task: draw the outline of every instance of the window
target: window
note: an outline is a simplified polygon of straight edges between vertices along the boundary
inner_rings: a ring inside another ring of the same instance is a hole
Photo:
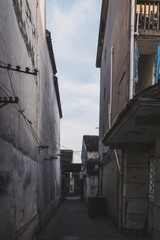
[[[149,181],[148,194],[148,198],[149,202],[154,202],[154,194],[155,178],[155,157],[154,155],[150,157],[149,162]]]

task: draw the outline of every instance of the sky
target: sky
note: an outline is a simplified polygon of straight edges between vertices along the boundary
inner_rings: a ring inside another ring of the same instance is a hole
[[[57,76],[59,80],[60,95],[63,114],[63,118],[61,120],[61,145],[68,149],[72,149],[74,152],[74,162],[79,162],[80,160],[82,145],[82,141],[83,135],[98,135],[99,117],[99,86],[100,82],[99,71],[95,66],[97,49],[99,26],[100,18],[101,0],[46,0],[46,22],[47,28],[51,33],[57,69]]]

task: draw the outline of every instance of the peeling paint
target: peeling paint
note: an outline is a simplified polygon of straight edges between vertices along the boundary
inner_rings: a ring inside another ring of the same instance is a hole
[[[19,28],[25,44],[27,49],[28,55],[30,58],[34,67],[35,63],[35,61],[34,59],[35,53],[33,44],[31,40],[31,37],[28,36],[31,35],[36,39],[36,30],[31,13],[31,12],[28,1],[26,0],[22,2],[22,0],[13,0],[13,4],[16,17]],[[23,4],[25,4],[25,12],[23,12],[24,7]],[[29,35],[29,30],[31,31]],[[28,28],[27,26],[28,24]]]

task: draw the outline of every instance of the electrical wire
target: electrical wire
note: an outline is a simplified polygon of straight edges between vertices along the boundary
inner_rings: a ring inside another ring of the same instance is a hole
[[[7,74],[8,74],[11,87],[11,88],[13,92],[13,96],[16,97],[15,94],[15,93],[12,82],[11,77],[9,71],[9,69],[7,69]],[[1,63],[6,67],[8,66],[2,61],[0,61],[0,63]]]
[[[2,90],[1,89],[0,87],[0,91],[3,97],[4,96],[5,96]]]
[[[4,95],[5,94],[8,98],[9,96],[2,87],[0,87],[1,91],[1,93],[2,91]]]
[[[12,103],[11,105],[14,109],[20,113],[24,120],[28,129],[31,133],[38,144],[42,144],[42,141],[40,139],[32,126],[32,122],[24,115],[24,109],[23,111],[20,105],[20,103],[17,103],[17,107],[15,107]],[[1,80],[0,83],[12,96],[16,97],[15,91],[13,85],[9,70],[8,68],[7,71],[7,72],[9,79],[12,91],[14,92],[12,93],[2,82]],[[62,145],[56,141],[53,141],[57,144],[67,150],[71,150],[66,147]],[[6,96],[9,97],[9,96],[2,87],[0,87],[1,91],[3,91]],[[77,152],[83,152],[81,151],[73,151],[73,153],[79,156],[81,155]],[[8,66],[2,61],[0,61],[0,63],[1,63],[6,67]],[[58,149],[52,148],[51,147],[48,149],[60,150]]]
[[[37,135],[36,134],[32,126],[30,125],[32,124],[30,120],[24,115],[23,110],[22,111],[20,107],[17,103],[17,107],[12,104],[11,105],[17,112],[21,114],[21,115],[25,121],[26,125],[28,129],[31,133],[38,144],[41,144],[41,142]],[[0,88],[1,90],[8,98],[9,96],[5,90],[1,87]]]
[[[56,143],[60,146],[66,149],[67,150],[71,150],[66,147],[55,141],[54,142]],[[81,155],[75,152],[83,152],[81,151],[73,151],[73,153],[74,153],[79,156]]]
[[[36,141],[39,145],[43,143],[42,142],[40,139],[32,126],[32,122],[24,115],[24,110],[22,110],[20,103],[17,103],[17,108],[15,105],[11,104],[12,107],[22,116],[27,127],[30,132]],[[8,68],[7,71],[7,72],[9,79],[12,91],[12,92],[4,85],[2,81],[0,81],[0,83],[12,96],[16,97],[15,91],[13,85],[9,70]],[[5,96],[10,97],[5,90],[4,90],[1,86],[0,89],[4,97]],[[8,66],[3,62],[1,60],[0,63],[1,63],[6,67]],[[47,153],[48,157],[50,158],[48,151]]]
[[[15,97],[13,93],[1,82],[3,81],[0,81],[0,83],[11,95]]]
[[[10,74],[9,69],[7,71],[9,78],[12,91],[13,91],[14,97],[17,97],[15,96],[15,92],[13,86],[13,85]]]
[[[32,122],[25,116],[23,112],[25,111],[23,109],[22,111],[20,107],[17,103],[18,108],[16,107],[12,104],[11,105],[16,111],[20,113],[24,120],[26,124],[26,125],[31,133],[38,144],[42,144],[42,142],[36,133],[33,127],[32,126]],[[64,148],[67,150],[71,150],[66,147],[62,145],[56,141],[54,141],[55,143]],[[4,94],[8,97],[10,96],[6,93],[6,91],[1,87],[0,86],[1,92],[2,90]],[[80,152],[83,152],[81,151],[73,151],[73,153],[79,156],[80,156]],[[49,149],[58,150],[60,149],[54,149],[56,148],[49,147]],[[8,90],[7,87],[6,89]]]
[[[40,145],[41,141],[38,137],[35,131],[31,125],[32,123],[24,114],[23,112],[25,111],[21,109],[20,103],[17,104],[17,105],[19,109],[18,111],[18,109],[14,107],[23,117],[27,126],[29,130],[30,131],[37,142],[38,143],[39,143]],[[12,93],[0,80],[0,82],[3,86],[4,87],[5,87],[8,92],[11,93],[15,98],[16,96],[15,91],[13,85],[9,70],[8,68],[7,71],[7,72],[9,79],[12,91],[14,92]],[[4,62],[0,61],[6,68],[7,66]],[[9,97],[8,94],[7,96]]]
[[[70,149],[66,147],[65,147],[59,143],[57,141],[56,143],[67,150],[72,150]],[[78,152],[82,153],[81,152],[83,151],[75,151],[73,149],[73,153],[78,154]],[[59,150],[59,149],[54,148],[50,147],[48,148],[50,149]],[[62,148],[61,150],[63,150]]]

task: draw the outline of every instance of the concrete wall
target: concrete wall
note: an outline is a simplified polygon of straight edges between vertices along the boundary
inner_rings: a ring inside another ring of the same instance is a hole
[[[149,204],[149,161],[150,157],[155,155],[155,149],[149,149],[143,144],[138,146],[130,141],[131,145],[127,146],[127,144],[123,146],[122,152],[119,156],[121,170],[118,174],[115,156],[110,156],[110,151],[108,146],[104,146],[102,142],[103,138],[109,130],[109,126],[113,126],[118,116],[125,107],[128,102],[129,77],[130,71],[130,63],[129,59],[130,49],[130,1],[117,0],[113,1],[109,1],[107,19],[105,29],[104,41],[99,42],[99,49],[103,45],[101,64],[100,101],[100,131],[99,154],[102,164],[100,176],[100,186],[102,189],[102,194],[106,199],[106,207],[107,213],[111,220],[121,229],[126,233],[137,234],[152,234],[152,230],[154,233],[154,239],[160,239],[160,228],[159,224],[160,220],[159,215],[160,200],[159,187],[159,147],[160,143],[157,139],[156,152],[156,174],[155,189],[154,212],[153,209],[153,203]],[[150,53],[148,51],[147,45],[141,44],[140,50],[139,67],[139,80],[134,89],[136,94],[140,92],[143,89],[154,84],[155,52],[151,51]],[[111,121],[109,125],[110,85],[111,75],[111,64],[113,68],[112,75],[113,79],[111,109]],[[147,41],[152,48],[155,46],[154,41]],[[113,47],[113,58],[111,63],[111,48]],[[103,35],[103,24],[102,22],[100,35]],[[142,52],[142,48],[146,48],[147,52]],[[142,55],[144,54],[150,54],[150,55]],[[100,56],[100,53],[96,56]]]
[[[2,0],[0,3],[0,10],[1,20],[0,33],[1,37],[0,42],[0,62],[9,63],[15,68],[17,64],[24,70],[27,66],[32,70],[35,66],[39,71],[37,76],[0,69],[0,96],[13,94],[19,98],[19,106],[9,104],[0,109],[0,172],[0,205],[1,219],[3,219],[0,224],[0,239],[4,240],[17,239],[35,239],[39,226],[44,224],[52,213],[52,210],[58,205],[60,194],[60,168],[58,160],[50,161],[42,160],[48,157],[47,150],[50,156],[55,156],[59,151],[59,145],[55,143],[60,141],[59,136],[59,114],[55,90],[53,82],[53,72],[46,42],[45,27],[45,1],[27,0],[16,0],[10,1]],[[40,143],[48,145],[54,149],[38,151],[38,147]],[[24,110],[23,114],[32,122],[31,126],[18,110]],[[40,140],[35,140],[34,132]]]
[[[101,161],[105,162],[105,153],[109,150],[108,147],[103,146],[102,141],[105,134],[109,129],[109,119],[108,112],[110,100],[110,86],[111,64],[111,47],[113,47],[113,72],[112,70],[113,78],[112,101],[112,110],[111,118],[112,126],[117,117],[127,104],[128,100],[129,72],[129,41],[130,11],[130,1],[116,0],[112,1],[110,0],[108,8],[107,20],[105,28],[105,32],[102,55],[101,63],[100,90],[100,133],[99,154]],[[103,175],[101,172],[102,180],[102,194],[106,199],[106,207],[107,213],[111,220],[118,226],[119,222],[119,202],[121,198],[121,194],[119,190],[120,176],[118,172],[115,156],[113,153],[112,158],[107,164],[103,166]],[[121,158],[121,154],[119,154],[119,158]]]
[[[112,158],[108,163],[103,166],[102,184],[102,196],[105,197],[106,201],[106,213],[107,215],[116,226],[118,227],[119,219],[119,186],[120,188],[119,181],[119,175],[115,159],[114,160],[114,156],[112,156]]]
[[[149,162],[150,156],[152,156],[155,150],[150,150],[146,149],[143,145],[136,146],[132,145],[127,148],[124,154],[123,165],[123,194],[122,217],[122,227],[124,232],[128,232],[136,234],[152,234],[153,220],[152,222],[153,212],[152,207],[149,203],[148,195],[149,191],[148,187],[149,177]]]
[[[82,164],[85,165],[87,160],[87,151],[85,141],[82,141],[82,155],[81,153]]]
[[[144,89],[150,86],[154,83],[155,83],[155,79],[154,73],[155,75],[155,69],[156,59],[155,55],[140,55],[138,69],[138,78],[139,78],[138,82],[135,87],[135,90],[136,94],[137,94]]]
[[[109,1],[107,20],[105,31],[105,35],[104,39],[102,56],[101,67],[100,97],[100,139],[102,139],[109,126],[108,119],[108,110],[110,86],[110,82],[111,52],[112,45],[114,49],[113,56],[113,88],[112,92],[113,96],[112,105],[112,121],[116,121],[115,120],[117,116],[125,106],[128,100],[128,93],[129,71],[129,34],[130,12],[130,0],[125,1],[121,0],[117,0],[113,1]]]
[[[94,175],[96,176],[87,176],[85,177],[84,192],[84,199],[87,204],[88,202],[88,197],[96,197],[98,193],[98,176]]]
[[[157,240],[160,239],[160,208],[160,139],[157,139],[156,144],[156,167],[155,184],[155,188],[154,205],[154,209],[153,226],[153,240]]]

